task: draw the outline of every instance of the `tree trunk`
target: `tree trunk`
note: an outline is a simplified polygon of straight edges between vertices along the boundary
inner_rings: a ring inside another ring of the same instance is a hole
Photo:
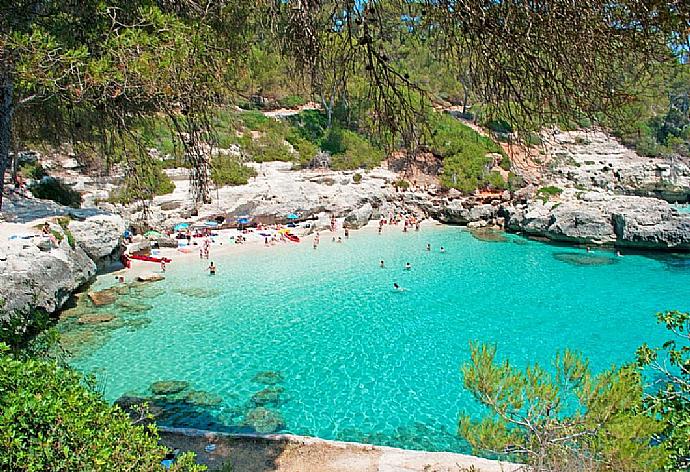
[[[9,157],[11,142],[11,131],[13,104],[13,81],[8,71],[2,71],[0,77],[0,210],[2,209],[5,175],[9,162]]]

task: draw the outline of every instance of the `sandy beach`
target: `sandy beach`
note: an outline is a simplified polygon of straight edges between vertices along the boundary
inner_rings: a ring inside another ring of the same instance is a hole
[[[289,229],[301,239],[299,243],[281,240],[265,245],[265,237],[259,233],[269,233],[279,235],[276,229],[262,230],[253,229],[247,232],[242,232],[236,229],[213,230],[210,240],[209,257],[201,259],[208,263],[217,259],[223,259],[236,255],[250,253],[256,251],[268,251],[280,249],[286,249],[294,245],[307,245],[312,246],[317,232],[309,233],[310,229],[302,225]],[[189,252],[183,252],[176,248],[166,247],[152,250],[152,256],[168,258],[173,261],[166,265],[166,271],[175,271],[182,267],[199,260],[204,238],[195,238],[193,250]],[[132,259],[130,269],[123,268],[107,274],[108,278],[112,275],[125,277],[125,282],[134,280],[141,275],[153,273],[163,274],[160,264]],[[338,243],[333,241],[333,238],[341,238],[346,245],[343,226],[343,218],[337,220],[337,229],[333,233],[329,229],[318,231],[320,238],[319,248]],[[365,226],[356,230],[350,230],[350,238],[355,238],[359,235],[376,232],[378,228],[378,222],[372,221]],[[396,225],[384,225],[382,235],[403,231],[403,222]],[[420,223],[420,231],[441,224],[428,218]],[[242,244],[235,243],[235,238],[240,234],[246,238]],[[414,228],[407,230],[413,232]]]

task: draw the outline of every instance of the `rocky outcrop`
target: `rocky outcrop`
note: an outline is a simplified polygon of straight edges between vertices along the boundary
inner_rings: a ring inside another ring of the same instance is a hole
[[[105,214],[97,209],[73,209],[40,200],[15,198],[5,207],[2,217],[8,221],[0,226],[0,325],[11,328],[18,337],[29,330],[37,319],[33,312],[52,313],[60,309],[73,293],[90,281],[95,275],[98,269],[120,254],[120,236],[125,225],[119,216]],[[47,221],[50,230],[47,235],[41,230]]]
[[[545,147],[555,164],[550,179],[560,179],[589,190],[602,189],[630,195],[652,196],[672,202],[680,201],[685,203],[690,197],[690,167],[681,158],[653,157],[641,156],[634,151],[625,147],[614,138],[598,130],[580,130],[582,131],[552,132],[543,134]]]
[[[73,235],[76,242],[98,266],[100,268],[118,260],[122,253],[121,239],[125,229],[125,224],[123,219],[119,215],[109,214],[99,214],[80,221],[76,220],[70,221],[68,228]]]
[[[51,313],[57,310],[65,303],[72,293],[90,280],[96,273],[96,265],[79,246],[72,248],[66,238],[57,243],[53,242],[46,236],[37,236],[25,239],[16,239],[0,242],[0,325],[12,326],[15,335],[20,336],[30,328],[33,320],[31,313],[35,310]],[[46,240],[51,245],[50,250],[44,250]]]
[[[553,241],[588,244],[614,245],[618,247],[654,250],[667,250],[690,251],[690,215],[679,213],[666,202],[655,198],[614,195],[597,192],[574,194],[572,192],[565,195],[558,201],[546,202],[536,200],[526,205],[516,206],[505,206],[502,210],[507,230],[545,237]]]
[[[344,222],[344,227],[352,229],[358,229],[366,225],[372,217],[373,212],[373,208],[371,204],[367,202],[360,207],[354,210],[347,215]]]

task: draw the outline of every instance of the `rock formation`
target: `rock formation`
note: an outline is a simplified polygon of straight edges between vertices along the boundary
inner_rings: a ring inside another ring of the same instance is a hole
[[[531,235],[543,236],[553,241],[577,243],[588,243],[614,245],[618,247],[657,250],[690,250],[690,214],[679,213],[662,199],[607,194],[602,192],[589,192],[580,194],[568,192],[557,201],[543,202],[537,199],[525,205],[517,206],[508,205],[502,208],[506,229]]]

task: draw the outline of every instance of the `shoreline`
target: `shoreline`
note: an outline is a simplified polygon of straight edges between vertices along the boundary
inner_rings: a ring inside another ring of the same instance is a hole
[[[521,464],[488,459],[466,454],[412,450],[363,443],[322,439],[317,437],[288,434],[234,434],[187,428],[157,426],[163,444],[170,448],[196,452],[197,462],[208,466],[211,471],[229,462],[233,469],[248,472],[265,471],[270,463],[274,472],[351,472],[398,471],[421,472],[461,472],[473,470],[480,472],[516,472],[522,468]],[[208,452],[204,448],[209,444],[215,444],[215,450]]]
[[[166,271],[176,271],[179,266],[187,262],[202,260],[206,263],[210,263],[214,258],[225,258],[240,254],[249,254],[264,250],[287,249],[296,244],[305,244],[312,245],[316,232],[304,232],[310,228],[298,227],[293,229],[295,234],[300,237],[300,243],[280,242],[266,247],[262,238],[256,231],[252,232],[244,243],[236,244],[230,237],[241,233],[234,229],[213,231],[219,235],[211,238],[215,240],[210,247],[210,254],[208,259],[199,257],[199,250],[203,248],[201,244],[195,245],[193,252],[182,252],[175,248],[167,247],[156,249],[155,257],[168,257],[173,260],[166,265]],[[122,268],[98,274],[91,286],[96,285],[106,277],[124,277],[126,282],[136,280],[139,276],[151,274],[165,274],[161,269],[160,264],[137,260],[131,260],[131,268]],[[334,233],[327,229],[318,231],[322,237],[321,244],[331,244],[330,237],[343,237],[342,217],[338,222],[338,228]],[[378,221],[370,220],[367,225],[355,230],[349,230],[352,238],[359,234],[370,234],[377,231]],[[453,226],[429,218],[422,221],[420,227],[420,231],[430,228],[440,227],[447,228]],[[395,230],[402,233],[403,224],[392,226],[388,225],[384,226],[383,235]],[[415,232],[412,228],[409,232]],[[197,238],[201,241],[205,238]]]

